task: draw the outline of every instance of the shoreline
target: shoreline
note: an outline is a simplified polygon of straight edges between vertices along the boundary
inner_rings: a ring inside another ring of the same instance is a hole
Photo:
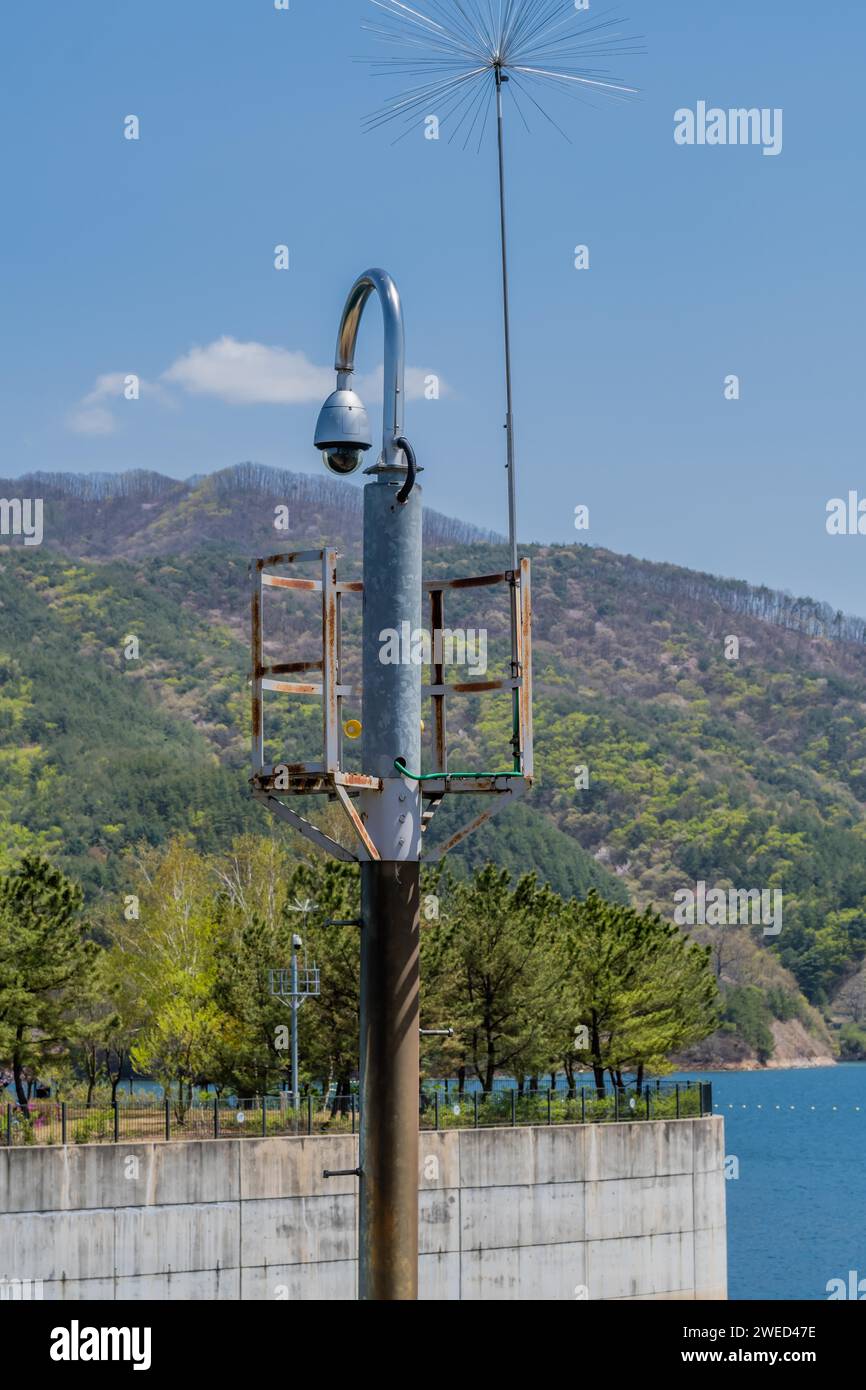
[[[805,1070],[837,1068],[841,1064],[837,1058],[823,1057],[778,1061],[771,1060],[765,1063],[755,1060],[732,1063],[717,1062],[707,1065],[674,1063],[679,1070],[722,1074],[740,1072],[746,1073],[759,1072],[768,1072],[784,1070]]]

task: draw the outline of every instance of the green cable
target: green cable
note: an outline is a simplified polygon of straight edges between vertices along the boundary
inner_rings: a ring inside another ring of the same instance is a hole
[[[394,765],[401,774],[407,776],[416,781],[439,780],[443,777],[461,779],[466,779],[484,777],[522,777],[523,773],[516,771],[479,772],[440,772],[424,774],[415,774],[407,769],[400,759],[394,760]]]

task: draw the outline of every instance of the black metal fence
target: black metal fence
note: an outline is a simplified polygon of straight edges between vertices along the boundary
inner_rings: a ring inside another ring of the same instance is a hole
[[[360,1117],[359,1095],[355,1094],[327,1097],[316,1093],[303,1097],[295,1108],[286,1094],[229,1103],[218,1098],[183,1106],[175,1100],[144,1103],[126,1101],[90,1106],[50,1100],[32,1101],[26,1109],[6,1103],[3,1136],[7,1146],[181,1140],[356,1133]],[[647,1085],[641,1089],[613,1089],[600,1096],[595,1087],[529,1092],[501,1089],[490,1092],[422,1091],[419,1101],[419,1121],[422,1131],[482,1127],[626,1122],[659,1119],[696,1118],[713,1114],[712,1085],[704,1081]]]

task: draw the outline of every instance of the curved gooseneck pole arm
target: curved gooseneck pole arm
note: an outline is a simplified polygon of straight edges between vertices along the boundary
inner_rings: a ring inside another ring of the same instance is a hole
[[[403,434],[405,353],[403,317],[399,293],[392,277],[385,270],[374,268],[367,271],[358,278],[348,295],[340,324],[335,365],[340,389],[347,388],[355,367],[355,356],[358,332],[365,307],[372,293],[377,291],[382,307],[384,326],[384,385],[382,454],[377,464],[365,471],[369,473],[396,469],[404,472],[407,467],[399,442]]]

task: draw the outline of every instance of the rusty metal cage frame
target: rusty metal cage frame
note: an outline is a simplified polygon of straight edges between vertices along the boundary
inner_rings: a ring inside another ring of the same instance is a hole
[[[346,772],[342,769],[343,733],[342,706],[346,697],[363,701],[362,688],[343,683],[342,602],[344,594],[363,594],[363,582],[337,580],[337,548],[290,551],[260,557],[251,563],[252,794],[315,843],[345,861],[380,858],[352,801],[361,790],[382,790],[382,778]],[[418,779],[427,807],[422,818],[425,832],[445,794],[495,794],[498,802],[452,836],[434,857],[440,857],[533,783],[533,757],[530,560],[523,558],[518,570],[447,580],[424,581],[423,590],[428,595],[431,633],[444,630],[445,591],[508,584],[512,641],[510,677],[483,681],[446,683],[442,662],[431,662],[431,683],[422,686],[422,697],[431,697],[433,717],[433,770]],[[514,770],[504,772],[449,774],[446,701],[449,695],[483,693],[504,690],[515,692]],[[298,662],[264,663],[263,594],[265,588],[322,593],[322,657]],[[264,693],[268,691],[289,695],[319,695],[322,701],[323,738],[321,762],[265,764]],[[339,801],[359,841],[359,853],[354,855],[279,799],[281,795],[325,794]],[[322,567],[319,579],[272,574],[275,568],[314,562]],[[284,676],[307,677],[287,681]]]

